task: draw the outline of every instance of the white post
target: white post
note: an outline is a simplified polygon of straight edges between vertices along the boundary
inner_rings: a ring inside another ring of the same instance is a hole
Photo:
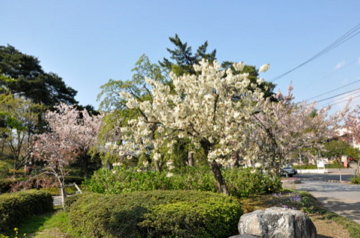
[[[75,187],[76,187],[80,194],[81,193],[83,192],[81,190],[76,183],[75,182],[73,183]]]

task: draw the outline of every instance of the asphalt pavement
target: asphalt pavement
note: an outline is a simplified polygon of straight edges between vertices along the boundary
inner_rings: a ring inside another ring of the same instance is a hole
[[[354,169],[332,169],[326,174],[298,174],[293,177],[301,179],[301,183],[293,184],[287,186],[295,189],[309,192],[321,202],[322,202],[325,207],[338,214],[346,217],[360,224],[360,185],[354,185],[349,182],[355,171]]]

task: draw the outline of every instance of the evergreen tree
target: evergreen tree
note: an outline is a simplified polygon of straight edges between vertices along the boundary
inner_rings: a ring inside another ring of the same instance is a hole
[[[216,58],[216,50],[214,50],[210,53],[207,53],[208,42],[206,41],[199,47],[194,55],[193,55],[191,46],[189,46],[185,43],[182,42],[177,34],[175,34],[175,37],[169,37],[170,41],[176,46],[174,50],[167,48],[167,50],[171,55],[171,59],[176,61],[173,64],[168,58],[164,58],[162,62],[159,61],[160,66],[166,69],[175,73],[179,76],[185,73],[191,74],[195,74],[193,67],[194,64],[198,64],[202,59],[206,59],[210,61],[208,62],[213,62]]]
[[[27,98],[36,103],[40,103],[50,107],[57,105],[62,102],[68,104],[77,104],[75,98],[77,91],[66,85],[62,78],[53,73],[46,73],[42,68],[39,61],[36,57],[24,54],[19,51],[9,44],[8,46],[0,46],[0,73],[1,75],[15,79],[11,81],[2,81],[2,87],[9,89],[13,95]]]

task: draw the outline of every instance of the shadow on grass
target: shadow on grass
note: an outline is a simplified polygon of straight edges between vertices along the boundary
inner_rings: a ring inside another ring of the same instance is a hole
[[[25,233],[27,236],[40,230],[46,222],[47,221],[58,211],[55,210],[52,212],[40,215],[32,216],[29,217],[19,225],[15,228],[18,228],[18,236],[19,238],[24,236]],[[5,234],[11,237],[15,235],[15,231],[11,231],[13,232],[11,232]]]

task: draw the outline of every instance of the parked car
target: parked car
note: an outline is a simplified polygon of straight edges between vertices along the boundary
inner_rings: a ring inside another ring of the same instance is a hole
[[[280,172],[280,176],[292,177],[294,177],[292,176],[297,174],[297,170],[292,168],[292,166],[287,166],[283,168],[282,168]]]

